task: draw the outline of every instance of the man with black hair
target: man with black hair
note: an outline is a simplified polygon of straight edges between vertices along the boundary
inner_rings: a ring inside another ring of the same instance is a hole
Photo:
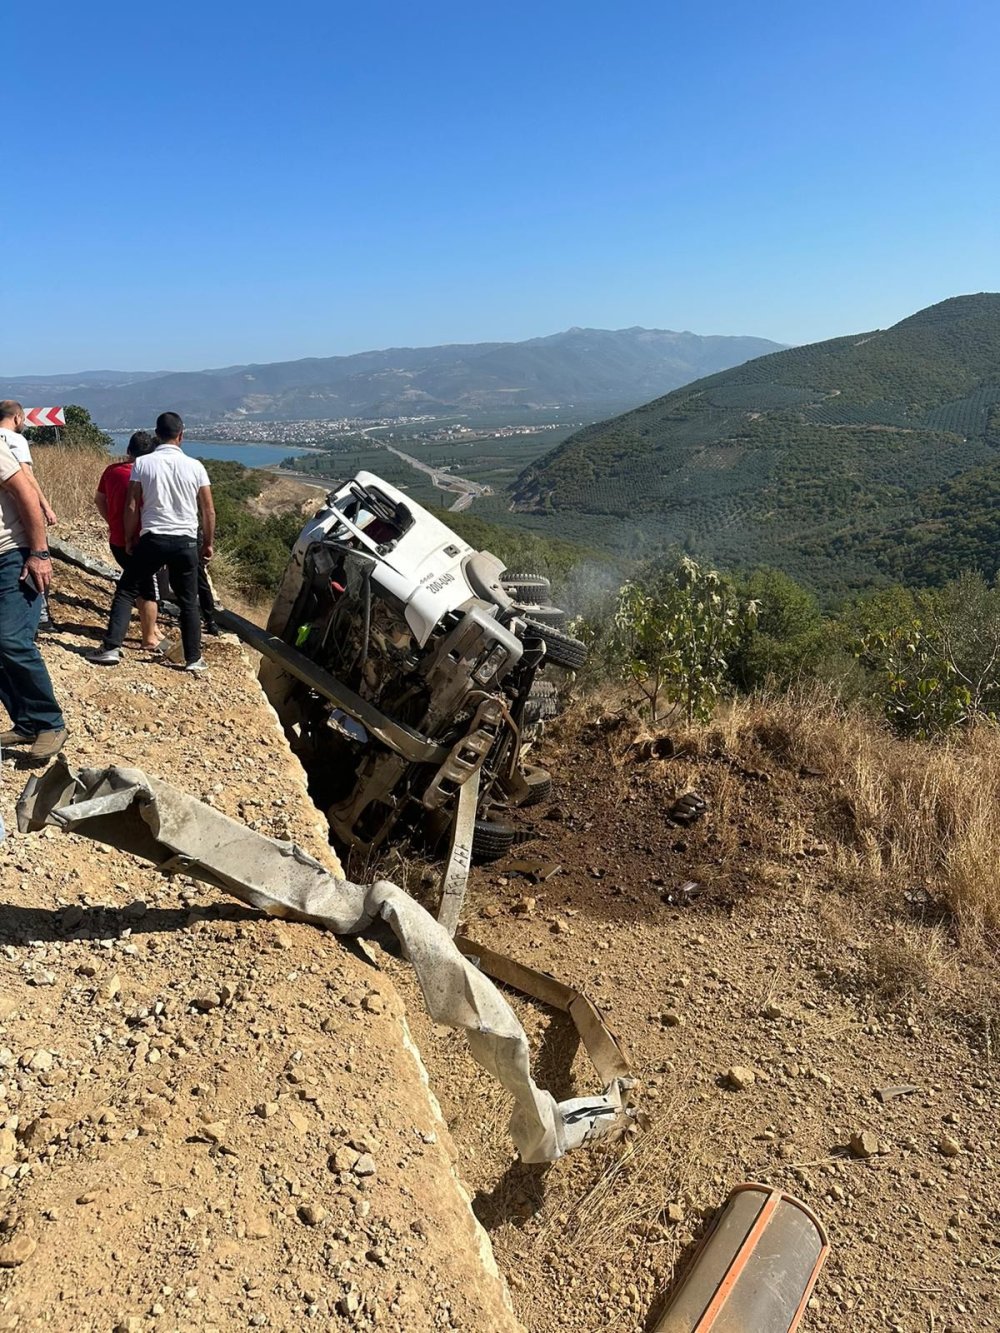
[[[117,460],[105,468],[99,480],[94,500],[97,509],[108,525],[108,538],[111,551],[120,569],[125,570],[131,558],[127,553],[124,526],[124,517],[128,488],[135,460],[152,452],[158,444],[155,434],[145,431],[136,431],[130,438],[124,459]],[[151,577],[145,580],[139,592],[138,605],[142,647],[156,650],[163,637],[157,630],[157,592],[155,579]]]
[[[164,411],[156,420],[157,449],[135,460],[127,491],[123,523],[126,551],[131,558],[117,586],[103,646],[89,660],[98,665],[118,665],[132,607],[149,579],[165,564],[180,608],[180,621],[186,672],[199,673],[208,669],[201,655],[201,622],[198,597],[198,555],[208,561],[213,555],[215,516],[209,477],[202,463],[182,453],[183,421],[177,413]]]

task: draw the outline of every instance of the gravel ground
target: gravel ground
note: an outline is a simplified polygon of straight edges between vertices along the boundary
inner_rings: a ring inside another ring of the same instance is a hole
[[[416,1035],[520,1316],[530,1331],[643,1330],[728,1190],[744,1180],[764,1181],[796,1192],[819,1213],[833,1248],[802,1328],[980,1333],[1000,1326],[997,1079],[986,1034],[996,1003],[996,979],[965,961],[946,927],[916,918],[904,895],[872,896],[837,870],[837,849],[820,838],[813,816],[824,775],[800,772],[763,752],[645,760],[626,735],[569,717],[550,732],[536,758],[562,779],[549,803],[518,816],[535,838],[507,862],[477,870],[466,908],[469,935],[585,990],[600,1004],[634,1056],[641,1132],[542,1169],[514,1163],[504,1127],[509,1110],[450,1035],[415,1019]],[[595,1089],[595,1075],[564,1022],[523,1001],[519,1007],[540,1051],[539,1072],[560,1097]],[[705,817],[683,829],[668,818],[676,796],[693,789],[708,801]],[[509,866],[514,859],[557,862],[561,872],[538,884]],[[911,1089],[881,1102],[876,1091],[895,1085]]]
[[[489,1250],[455,1174],[455,1152],[406,1037],[403,1005],[390,980],[358,951],[311,927],[265,919],[180,875],[166,877],[110,848],[49,830],[27,837],[12,833],[0,851],[0,1329],[133,1330],[348,1327],[396,1330],[515,1330]],[[81,656],[100,639],[109,585],[56,566],[55,625],[43,647],[72,732],[66,755],[74,766],[120,762],[147,769],[266,834],[293,838],[336,870],[324,827],[238,643],[228,638],[207,641],[208,675],[194,679],[130,650],[119,669],[94,669]],[[9,830],[23,779],[14,752],[4,756],[0,807]]]

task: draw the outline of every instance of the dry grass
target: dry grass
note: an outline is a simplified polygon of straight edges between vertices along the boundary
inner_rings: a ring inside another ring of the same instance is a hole
[[[1000,729],[986,723],[933,743],[897,739],[874,717],[840,704],[830,692],[816,686],[775,697],[744,697],[725,704],[709,727],[669,730],[675,754],[693,756],[696,763],[725,758],[729,766],[712,768],[717,853],[732,854],[741,835],[739,814],[746,801],[744,769],[769,769],[775,783],[794,782],[803,797],[794,816],[774,828],[774,853],[784,861],[800,855],[805,842],[820,839],[828,845],[831,878],[850,895],[868,901],[881,895],[902,906],[905,892],[930,909],[921,915],[919,948],[911,941],[886,946],[895,955],[873,963],[888,990],[917,990],[928,975],[940,974],[939,960],[927,953],[936,938],[927,928],[943,912],[969,955],[994,947],[1000,935]],[[621,699],[604,693],[589,698],[577,714],[608,751],[608,781],[612,799],[626,785],[621,772],[636,737],[653,739],[636,717],[622,718]],[[674,761],[662,762],[664,781],[670,783]],[[799,789],[801,773],[811,775]]]
[[[956,734],[946,742],[924,743],[893,738],[876,720],[838,705],[829,695],[815,691],[773,699],[740,700],[729,705],[699,741],[702,749],[719,744],[741,756],[763,751],[786,767],[811,769],[824,776],[816,823],[829,840],[843,874],[856,870],[898,888],[918,886],[949,906],[966,935],[994,934],[1000,927],[1000,875],[996,859],[1000,843],[1000,730],[986,724]]]
[[[108,456],[88,450],[51,447],[40,447],[34,450],[34,460],[36,475],[59,520],[60,529],[83,522],[88,523],[99,516],[94,505],[94,496],[101,473],[109,461]]]

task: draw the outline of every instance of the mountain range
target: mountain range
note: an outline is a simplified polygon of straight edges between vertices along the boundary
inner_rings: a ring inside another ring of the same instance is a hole
[[[887,328],[776,352],[687,385],[632,411],[577,432],[521,474],[509,498],[516,509],[566,536],[641,553],[672,544],[730,567],[763,564],[780,567],[829,595],[885,582],[940,583],[966,569],[979,569],[992,579],[1000,568],[1000,294],[983,293],[948,299]]]
[[[191,425],[225,419],[278,420],[397,417],[401,416],[498,413],[526,414],[559,408],[575,408],[602,415],[635,405],[695,378],[780,348],[781,344],[754,337],[700,336],[691,333],[635,328],[612,330],[575,328],[554,335],[517,342],[498,342],[390,349],[343,356],[235,366],[192,372],[129,372],[97,371],[58,376],[0,377],[0,396],[17,398],[31,405],[75,403],[87,408],[96,422],[109,429],[143,425],[164,409],[177,410]]]

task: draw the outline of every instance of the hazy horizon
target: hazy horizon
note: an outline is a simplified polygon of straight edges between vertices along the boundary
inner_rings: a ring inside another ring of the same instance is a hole
[[[448,347],[471,346],[495,343],[513,343],[551,338],[580,329],[601,332],[625,332],[631,329],[640,329],[644,332],[671,333],[706,338],[754,338],[762,336],[749,332],[724,333],[717,331],[702,333],[696,330],[632,324],[610,330],[592,323],[569,326],[551,333],[529,334],[524,339],[484,337],[471,340],[447,339],[435,344],[406,344],[392,340],[379,346],[357,347],[347,351],[308,353],[300,357],[241,360],[231,360],[214,365],[150,366],[98,365],[76,367],[70,370],[41,371],[20,369],[9,373],[0,364],[0,380],[71,378],[75,376],[112,373],[161,375],[165,374],[211,372],[238,366],[268,365],[276,363],[330,359],[393,350],[414,350],[433,346]],[[784,347],[792,345],[782,340],[773,339]]]

